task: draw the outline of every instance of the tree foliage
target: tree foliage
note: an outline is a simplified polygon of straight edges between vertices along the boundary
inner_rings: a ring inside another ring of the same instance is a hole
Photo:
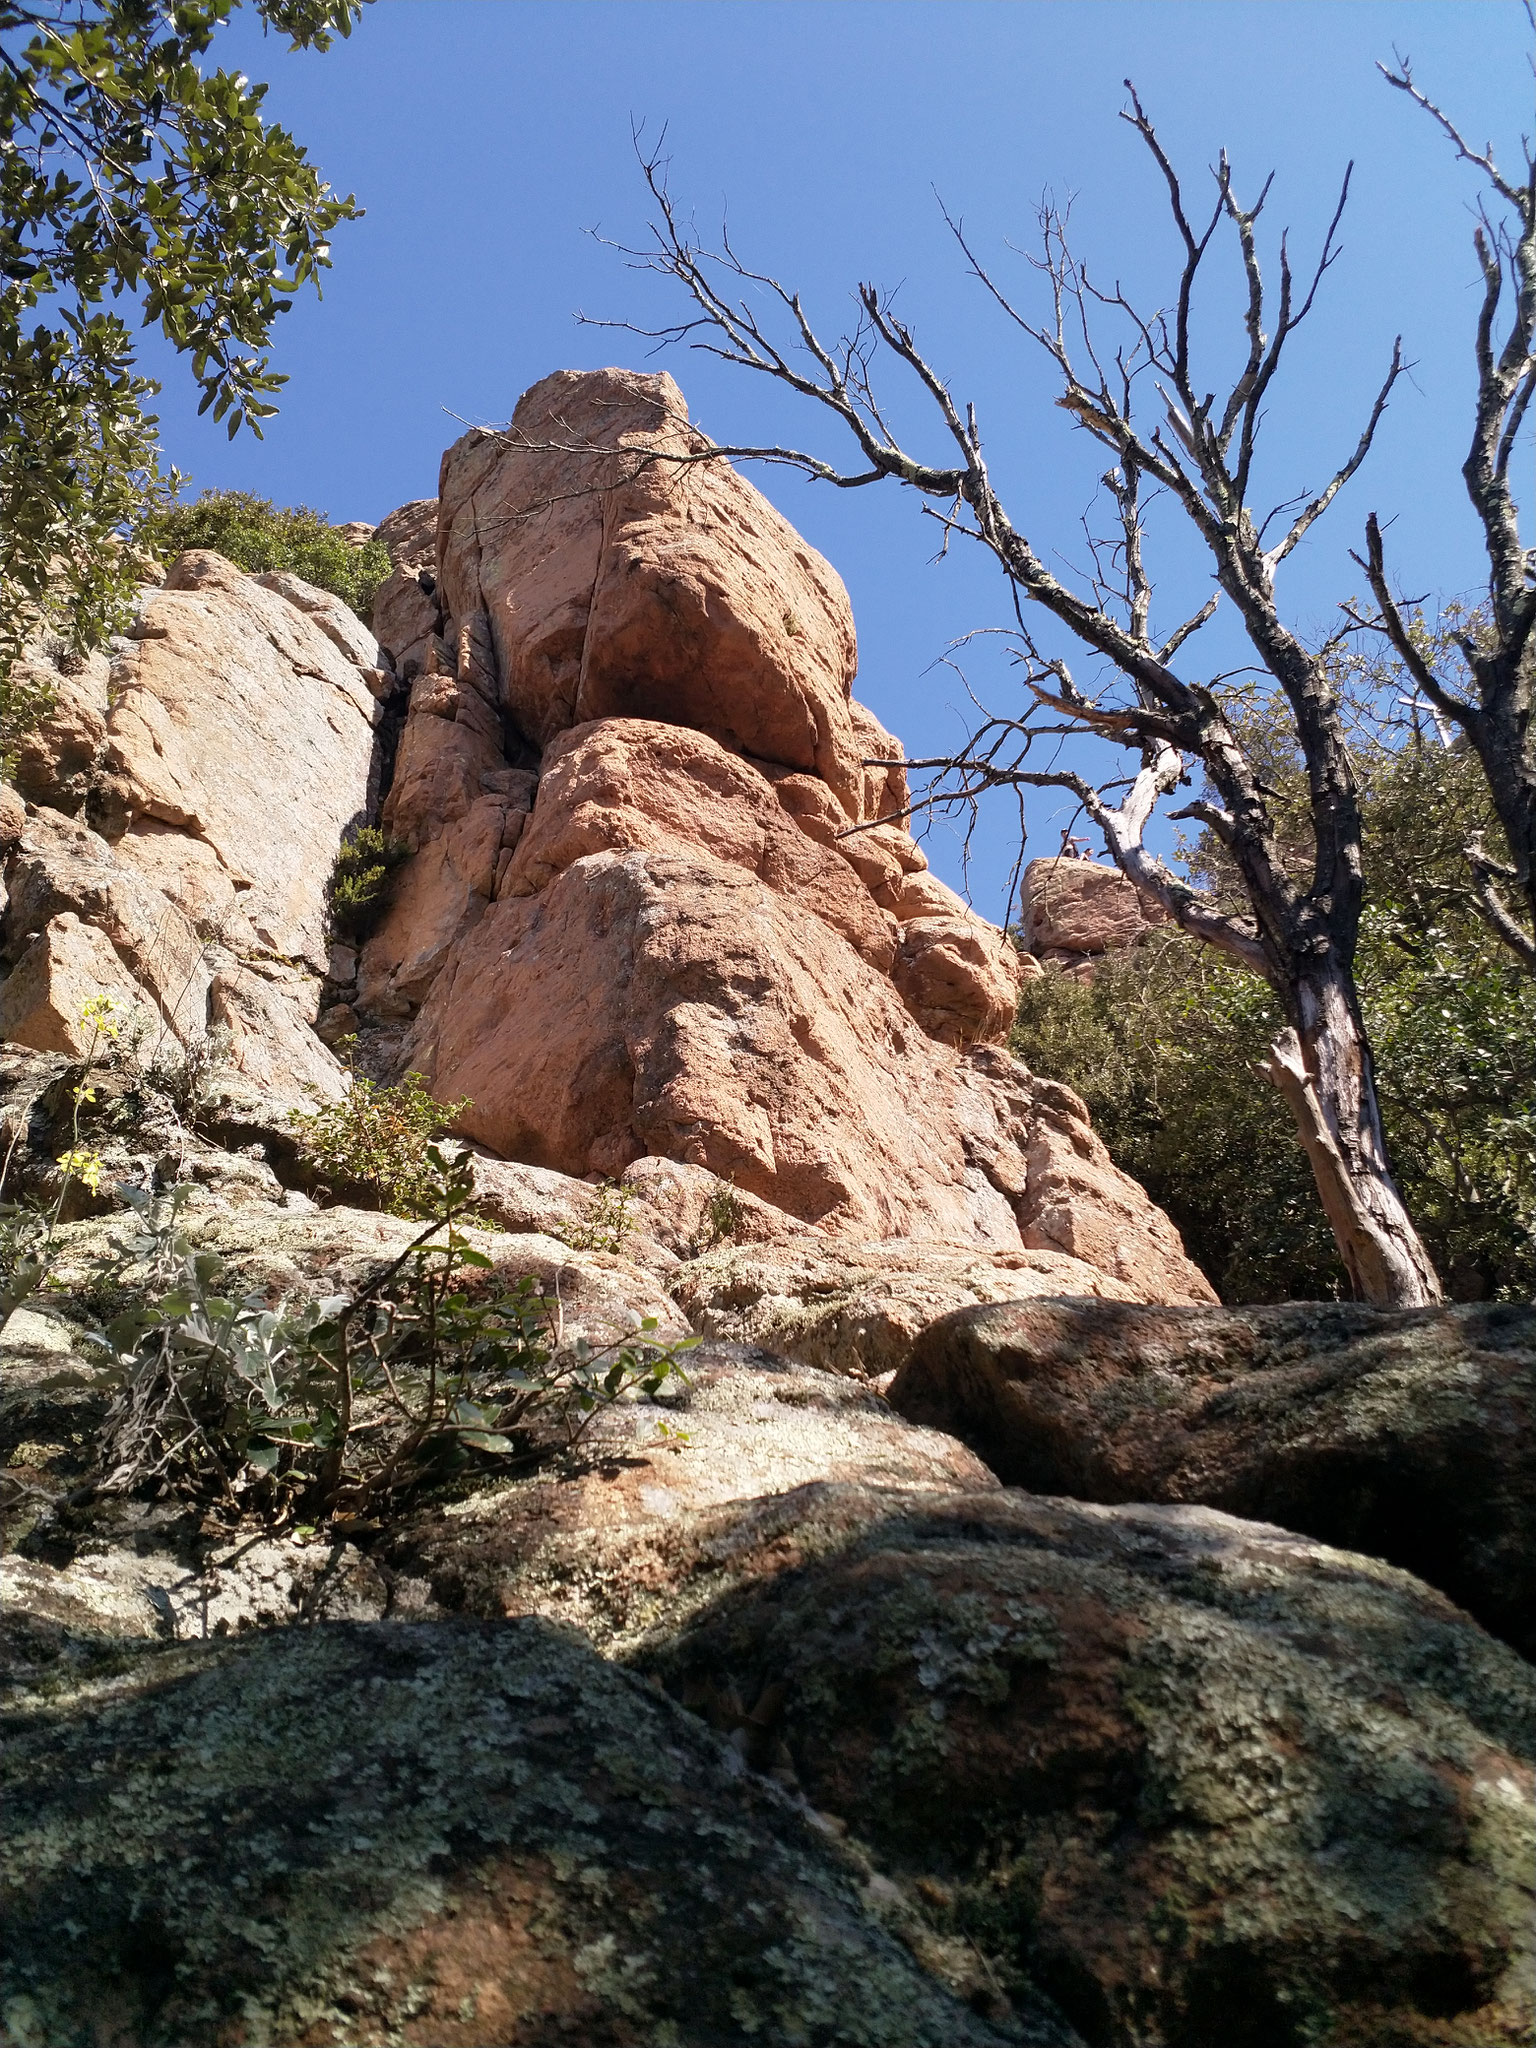
[[[274,319],[330,264],[329,234],[358,208],[330,191],[291,134],[262,118],[266,87],[223,69],[204,73],[198,63],[241,0],[165,5],[149,0],[0,0],[0,532],[0,719],[8,715],[4,676],[24,640],[45,621],[84,649],[121,621],[138,567],[135,550],[144,514],[171,501],[178,479],[161,475],[154,418],[144,408],[157,386],[137,371],[129,325],[108,303],[127,300],[185,356],[214,418],[259,434],[284,379],[271,369],[268,348]],[[299,48],[324,49],[349,32],[363,0],[252,0],[264,22]]]
[[[211,548],[251,574],[283,569],[342,598],[360,617],[367,619],[375,593],[392,568],[387,549],[377,541],[357,546],[323,514],[308,507],[280,507],[252,493],[211,489],[189,502],[154,507],[142,526],[145,544],[164,561],[189,548]]]

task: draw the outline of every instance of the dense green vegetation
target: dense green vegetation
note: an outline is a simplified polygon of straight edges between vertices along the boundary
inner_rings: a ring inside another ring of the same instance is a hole
[[[341,598],[366,620],[376,591],[392,568],[386,548],[374,541],[357,547],[342,530],[329,524],[325,515],[305,506],[282,508],[254,494],[231,490],[209,490],[192,501],[155,507],[144,522],[143,543],[166,562],[187,548],[211,548],[251,574],[283,569]]]
[[[8,673],[23,644],[45,626],[82,651],[123,622],[136,578],[142,519],[173,499],[179,479],[161,473],[155,417],[144,409],[158,386],[137,373],[134,339],[110,300],[131,306],[186,358],[213,418],[259,433],[284,379],[269,367],[272,323],[330,262],[329,234],[358,208],[333,193],[290,134],[262,117],[266,86],[200,63],[240,0],[152,7],[141,0],[0,0],[0,533],[0,745],[48,710],[35,689],[13,704]],[[253,0],[259,16],[296,48],[324,49],[351,29],[362,0]]]
[[[1536,1294],[1536,987],[1471,908],[1461,850],[1468,830],[1488,825],[1486,788],[1465,746],[1442,744],[1431,725],[1393,727],[1362,716],[1352,744],[1365,802],[1368,897],[1356,967],[1392,1160],[1410,1210],[1451,1297],[1528,1299]],[[1175,1218],[1193,1255],[1228,1302],[1327,1297],[1348,1289],[1286,1105],[1257,1069],[1282,1019],[1271,989],[1185,936],[1165,930],[1101,968],[1090,987],[1056,975],[1027,985],[1014,1034],[1014,1050],[1034,1069],[1069,1082],[1087,1101],[1113,1156]],[[1290,791],[1299,770],[1256,706],[1250,738],[1278,788]],[[1193,863],[1220,886],[1220,861],[1202,844]]]

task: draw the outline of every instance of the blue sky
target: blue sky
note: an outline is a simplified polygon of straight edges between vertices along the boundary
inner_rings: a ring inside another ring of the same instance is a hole
[[[1353,443],[1399,331],[1416,369],[1395,395],[1371,459],[1284,572],[1289,617],[1319,631],[1362,580],[1349,560],[1370,509],[1380,511],[1404,589],[1437,597],[1475,593],[1484,572],[1458,473],[1467,445],[1477,280],[1470,238],[1480,181],[1373,65],[1402,49],[1427,90],[1514,169],[1533,113],[1525,15],[1507,0],[684,0],[381,0],[330,54],[293,56],[240,18],[215,44],[215,60],[272,82],[268,106],[368,216],[338,233],[323,305],[304,298],[279,325],[278,363],[292,378],[264,444],[197,422],[187,373],[149,342],[167,455],[196,479],[370,520],[435,488],[439,452],[468,422],[504,421],[521,390],[553,368],[614,362],[672,370],[705,428],[724,441],[789,438],[834,452],[828,433],[763,382],[675,348],[653,360],[636,337],[576,325],[575,312],[658,325],[676,304],[585,231],[637,241],[646,220],[630,125],[666,126],[673,194],[711,229],[727,204],[738,249],[799,288],[827,330],[840,332],[859,279],[900,288],[899,306],[959,397],[974,400],[1011,516],[1042,553],[1074,564],[1102,456],[1056,409],[1046,367],[966,278],[934,191],[1026,300],[1034,285],[1024,258],[1042,193],[1072,200],[1074,239],[1100,276],[1155,304],[1172,289],[1174,249],[1165,206],[1138,140],[1119,118],[1128,75],[1193,189],[1225,145],[1246,196],[1277,172],[1265,219],[1305,257],[1325,227],[1346,161],[1356,165],[1341,254],[1270,404],[1263,483],[1277,500],[1321,479]],[[956,636],[1005,619],[1001,578],[973,553],[933,565],[935,530],[904,492],[840,493],[760,469],[753,478],[836,565],[851,591],[862,646],[859,693],[917,754],[954,744],[968,708],[955,675],[937,663]],[[977,907],[1000,916],[1012,857],[1010,816],[1001,805],[979,834],[970,881]],[[1204,565],[1170,533],[1159,554],[1161,615],[1171,623],[1210,588]],[[1201,315],[1213,385],[1240,336],[1230,269],[1216,271]],[[968,671],[987,700],[1006,705],[1012,688],[1004,665],[980,653]],[[1031,851],[1050,850],[1067,813],[1047,794],[1033,807]],[[941,824],[928,839],[934,868],[959,880],[959,839]],[[1202,661],[1225,666],[1242,652],[1214,626]]]

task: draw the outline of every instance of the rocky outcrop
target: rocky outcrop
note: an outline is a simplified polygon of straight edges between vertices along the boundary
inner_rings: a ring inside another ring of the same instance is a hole
[[[607,372],[556,372],[523,395],[504,433],[471,432],[444,455],[440,485],[438,564],[441,600],[458,644],[484,619],[508,711],[520,730],[541,747],[571,726],[615,716],[662,720],[703,731],[745,754],[820,777],[853,823],[863,816],[864,774],[849,708],[857,645],[848,597],[837,574],[727,462],[693,460],[706,445],[689,423],[685,401],[670,377]]]
[[[998,1990],[1043,1986],[1091,2043],[1228,2043],[1524,2043],[1536,2008],[1532,1898],[1536,1858],[1536,1673],[1436,1594],[1392,1568],[1201,1508],[1092,1506],[999,1490],[971,1496],[828,1485],[716,1519],[710,1539],[726,1582],[711,1609],[641,1654],[641,1663],[764,1760],[779,1755],[806,1797],[870,1847],[891,1887],[920,1902],[937,1932],[970,1942]]]
[[[1109,1163],[1075,1100],[1036,1081],[1001,1054],[1024,967],[1016,948],[933,877],[911,832],[900,746],[850,694],[856,643],[841,583],[748,483],[704,452],[670,379],[606,372],[551,378],[526,397],[506,435],[471,434],[444,457],[442,499],[406,504],[377,529],[395,564],[368,631],[339,600],[279,571],[252,578],[206,550],[180,557],[101,676],[85,670],[54,775],[30,786],[74,803],[77,817],[40,804],[20,817],[7,871],[0,1029],[36,1050],[83,1051],[82,1005],[109,994],[140,1042],[217,1050],[273,1120],[346,1086],[331,1046],[355,1032],[376,1078],[419,1070],[443,1099],[471,1098],[464,1132],[501,1158],[571,1177],[616,1176],[648,1156],[704,1170],[794,1221],[855,1239],[1056,1252],[1156,1301],[1209,1298],[1167,1221]],[[409,853],[363,945],[332,945],[326,888],[343,833],[374,816]]]
[[[537,386],[506,433],[469,435],[445,458],[442,499],[405,505],[376,531],[395,563],[369,630],[323,591],[186,555],[101,666],[51,657],[61,729],[0,793],[0,1126],[7,1195],[47,1211],[50,1281],[0,1327],[0,1658],[7,1668],[0,2010],[15,2048],[265,2041],[431,2047],[1037,2043],[1039,2048],[1514,2048],[1532,2029],[1533,1670],[1458,1606],[1529,1645],[1531,1332],[1525,1311],[1218,1310],[1167,1220],[1110,1161],[1079,1100],[1002,1049],[1026,958],[933,878],[912,835],[900,747],[852,697],[853,627],[837,576],[696,435],[669,380],[605,371]],[[586,1421],[500,1406],[529,1368],[482,1318],[476,1359],[508,1376],[373,1489],[349,1493],[399,1390],[364,1365],[343,1463],[302,1484],[236,1435],[193,1474],[175,1446],[136,1475],[94,1328],[143,1296],[143,1241],[112,1191],[176,1187],[177,1228],[252,1308],[357,1297],[410,1251],[420,1224],[337,1205],[299,1151],[287,1111],[347,1084],[326,1044],[357,1031],[353,1057],[376,1082],[413,1067],[469,1108],[475,1220],[462,1224],[462,1331],[482,1285],[516,1293]],[[1109,869],[1047,862],[1034,938],[1055,965],[1094,960],[1146,928]],[[326,882],[344,829],[379,821],[408,853],[367,943],[328,944]],[[580,1349],[692,1339],[653,1394],[600,1392]],[[78,1093],[90,997],[115,995],[122,1041]],[[60,1164],[77,1141],[99,1155],[99,1188]]]
[[[146,608],[137,639],[121,658],[106,740],[106,777],[96,803],[122,859],[142,864],[165,894],[206,917],[215,904],[236,913],[270,952],[323,975],[328,951],[324,890],[344,828],[368,816],[382,656],[355,619],[348,650],[337,644],[339,601],[285,576],[271,589],[207,551],[181,556]]]
[[[35,801],[8,839],[1,943],[10,971],[0,989],[0,1028],[8,1041],[40,1050],[84,1052],[94,1029],[80,1020],[91,997],[113,998],[116,1026],[157,1059],[166,1046],[193,1051],[217,1035],[225,1065],[276,1117],[341,1089],[338,1064],[313,1033],[329,958],[327,884],[342,834],[377,802],[383,701],[393,686],[386,653],[341,601],[282,572],[250,578],[213,553],[193,550],[174,563],[163,587],[144,594],[133,631],[75,674],[57,730],[52,720],[26,751],[20,786]]]
[[[1536,1655],[1536,1309],[1511,1304],[1387,1312],[1350,1304],[1300,1304],[1244,1309],[1160,1309],[1086,1301],[1016,1302],[933,1319],[889,1391],[902,1413],[965,1439],[1007,1483],[1104,1502],[1202,1502],[1391,1560],[1434,1584],[1529,1656]]]
[[[211,1534],[173,1495],[78,1503],[110,1385],[64,1321],[22,1310],[0,1341],[0,1440],[11,1512],[0,1594],[9,1697],[3,1962],[8,2023],[18,2042],[165,2044],[240,2021],[273,2039],[504,2042],[779,2039],[1087,2042],[1205,2048],[1252,2015],[1256,2039],[1301,2045],[1290,2019],[1369,2048],[1515,2048],[1530,2023],[1533,1672],[1435,1591],[1386,1564],[1196,1506],[1093,1506],[1007,1488],[957,1438],[900,1416],[854,1373],[856,1341],[914,1289],[1050,1284],[1072,1263],[1059,1253],[942,1264],[935,1246],[874,1248],[816,1335],[850,1344],[833,1373],[713,1337],[682,1358],[687,1377],[600,1413],[577,1455],[429,1489],[385,1526]],[[530,1274],[597,1343],[654,1315],[664,1336],[736,1303],[810,1311],[841,1278],[823,1236],[694,1167],[648,1158],[614,1192],[499,1160],[480,1162],[483,1190],[511,1230],[469,1238],[503,1279]],[[233,1286],[291,1299],[354,1291],[415,1235],[415,1225],[284,1195],[269,1165],[195,1142],[185,1227],[227,1262]],[[66,1311],[123,1218],[66,1224],[58,1265]],[[19,1051],[6,1057],[37,1118],[67,1113],[69,1066]],[[734,2005],[679,2004],[716,1945]],[[1061,1298],[972,1314],[1153,1313]],[[670,1689],[685,1714],[614,1669],[615,1660]]]
[[[1117,868],[1085,858],[1064,854],[1035,860],[1026,867],[1023,882],[1025,945],[1039,962],[1080,978],[1091,977],[1096,959],[1135,944],[1149,931],[1168,921],[1161,906],[1144,897]]]
[[[1023,2032],[1000,2033],[929,1973],[861,1901],[859,1865],[693,1717],[567,1635],[527,1621],[515,1625],[315,1628],[172,1652],[93,1699],[89,1715],[40,1707],[7,1742],[3,1962],[7,2035],[21,2048],[251,2039],[371,2048],[385,2040],[427,2048],[542,2048],[574,2040],[606,2048],[655,2039],[695,2048],[748,2039],[947,2048],[1023,2039],[1044,2048],[1071,2048],[1071,2031],[1038,2009]]]

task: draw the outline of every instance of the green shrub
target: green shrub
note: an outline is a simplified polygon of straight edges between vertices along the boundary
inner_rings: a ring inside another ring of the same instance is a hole
[[[707,1204],[706,1212],[711,1244],[726,1243],[735,1238],[744,1220],[744,1209],[733,1183],[728,1181],[712,1191]]]
[[[1283,1019],[1269,987],[1192,940],[1164,932],[1142,947],[1102,963],[1091,986],[1054,974],[1026,984],[1011,1045],[1033,1071],[1064,1081],[1083,1096],[1112,1155],[1174,1219],[1192,1256],[1228,1302],[1332,1298],[1349,1290],[1287,1107],[1258,1069]],[[1366,910],[1357,965],[1392,1167],[1448,1293],[1454,1298],[1530,1299],[1536,1292],[1536,986],[1471,917],[1422,920],[1378,899]]]
[[[179,1204],[124,1190],[140,1221],[118,1264],[139,1274],[138,1299],[89,1341],[105,1352],[118,1385],[104,1428],[96,1493],[152,1492],[188,1500],[231,1529],[253,1512],[273,1527],[341,1520],[347,1527],[386,1516],[416,1490],[477,1467],[509,1467],[573,1447],[595,1414],[628,1393],[655,1394],[681,1368],[678,1355],[692,1344],[657,1345],[653,1318],[634,1336],[603,1347],[561,1343],[557,1309],[525,1277],[507,1285],[456,1227],[473,1190],[463,1164],[437,1152],[430,1162],[443,1191],[443,1208],[418,1238],[358,1291],[293,1307],[223,1294],[220,1261],[197,1250],[179,1226]]]
[[[424,1217],[440,1212],[444,1199],[444,1184],[434,1144],[470,1106],[469,1097],[450,1104],[438,1101],[424,1088],[420,1074],[409,1073],[399,1085],[383,1086],[354,1071],[344,1097],[310,1112],[291,1112],[290,1121],[307,1162],[334,1197],[356,1199],[402,1217]]]
[[[630,1214],[631,1190],[621,1182],[610,1179],[603,1182],[596,1190],[591,1208],[581,1222],[563,1227],[558,1234],[572,1249],[620,1254],[633,1227]]]
[[[284,570],[343,599],[363,620],[368,618],[376,591],[392,570],[387,550],[376,541],[357,548],[321,514],[305,506],[283,508],[247,492],[212,490],[151,515],[145,526],[144,544],[168,562],[187,548],[213,549],[249,573]]]
[[[362,827],[353,832],[339,848],[326,890],[332,929],[337,936],[354,940],[368,936],[388,902],[389,876],[410,854],[406,844],[375,827]]]

